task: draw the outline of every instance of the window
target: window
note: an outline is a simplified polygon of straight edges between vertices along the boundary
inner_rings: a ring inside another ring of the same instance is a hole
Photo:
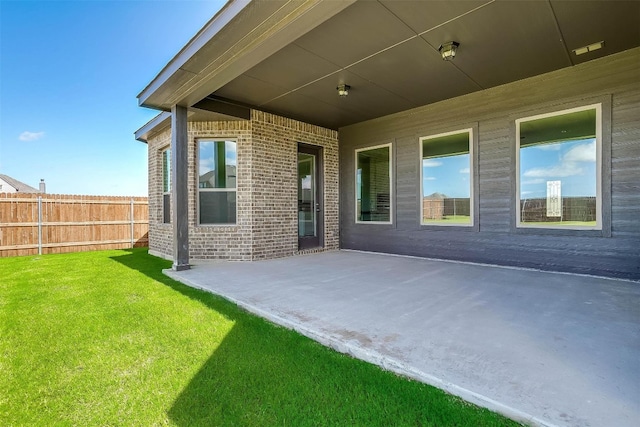
[[[472,179],[473,175],[472,150],[472,129],[463,130],[426,137],[420,139],[421,151],[421,223],[426,225],[473,226]]]
[[[236,148],[236,142],[228,140],[198,140],[198,188],[199,224],[236,224],[236,171],[237,167]]]
[[[601,166],[601,104],[578,108],[516,120],[517,193],[517,227],[587,229],[602,230]]]
[[[162,163],[163,207],[163,223],[170,223],[171,221],[170,205],[171,199],[171,175],[170,171],[171,159],[171,149],[166,149],[162,151]]]
[[[391,202],[392,198],[391,189],[391,143],[365,149],[356,150],[356,222],[377,223],[392,223]]]

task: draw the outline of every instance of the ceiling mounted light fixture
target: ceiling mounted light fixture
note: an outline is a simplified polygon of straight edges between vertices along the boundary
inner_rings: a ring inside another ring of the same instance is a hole
[[[341,97],[347,97],[349,92],[350,86],[345,84],[339,84],[337,87],[338,95]]]
[[[438,49],[441,55],[443,60],[447,61],[455,58],[457,50],[460,44],[454,41],[448,41],[450,42],[443,43]]]

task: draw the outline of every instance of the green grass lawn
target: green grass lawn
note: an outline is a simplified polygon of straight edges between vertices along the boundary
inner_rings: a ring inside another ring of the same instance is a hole
[[[0,426],[149,426],[153,425],[200,426],[513,426],[518,424],[426,385],[406,379],[328,349],[292,331],[272,325],[211,294],[189,288],[162,275],[161,270],[171,263],[148,255],[145,249],[126,251],[110,251],[0,259]]]
[[[538,222],[532,221],[530,222],[523,222],[523,224],[528,225],[538,225],[551,227],[556,226],[573,226],[596,227],[596,221],[542,221]]]
[[[423,220],[425,224],[470,224],[471,222],[470,216],[458,215],[449,215],[444,217],[441,219],[425,219]]]

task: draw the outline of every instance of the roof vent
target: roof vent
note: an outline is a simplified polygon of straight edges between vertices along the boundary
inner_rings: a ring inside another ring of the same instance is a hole
[[[577,56],[590,52],[601,49],[604,45],[604,41],[599,41],[601,42],[594,43],[587,46],[581,47],[573,50],[574,54]]]

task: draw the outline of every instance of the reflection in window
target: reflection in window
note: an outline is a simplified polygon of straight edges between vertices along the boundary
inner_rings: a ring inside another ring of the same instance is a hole
[[[171,149],[165,149],[162,153],[162,169],[163,191],[163,223],[170,223],[171,221],[170,209],[171,189],[171,177],[170,170],[171,160],[170,162],[171,154]]]
[[[372,222],[391,223],[391,144],[356,151],[356,222]]]
[[[298,153],[298,237],[307,237],[316,236],[316,197],[315,190],[316,188],[314,180],[316,168],[315,162],[316,156],[305,153]]]
[[[517,120],[518,166],[518,225],[533,227],[555,227],[600,229],[599,170],[599,129],[600,105],[596,105],[552,114]]]
[[[471,183],[472,175],[472,167],[470,151],[471,129],[461,132],[447,133],[421,139],[422,163],[421,171],[422,181],[422,224],[438,225],[472,225]]]
[[[198,145],[198,182],[199,224],[236,224],[236,172],[237,166],[236,141],[199,140]]]

